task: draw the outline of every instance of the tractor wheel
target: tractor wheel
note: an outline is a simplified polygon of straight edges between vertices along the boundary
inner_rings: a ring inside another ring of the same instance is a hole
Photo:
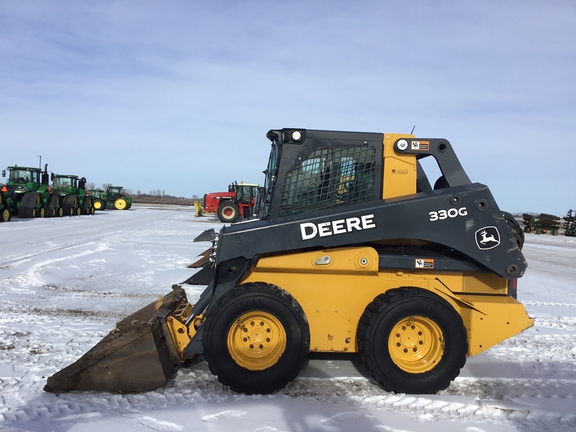
[[[98,211],[103,210],[106,208],[106,204],[103,200],[96,198],[93,202],[94,209]]]
[[[522,250],[525,239],[524,233],[521,227],[512,214],[507,212],[503,212],[504,219],[508,226],[510,231],[514,237],[520,250]]]
[[[76,196],[72,195],[68,195],[63,198],[62,204],[63,214],[65,216],[72,216],[76,214],[75,212],[75,208],[77,205],[77,200]]]
[[[82,214],[85,215],[89,215],[93,214],[92,207],[93,209],[93,204],[92,199],[90,196],[86,196],[84,202],[82,209]]]
[[[47,209],[46,207],[46,212],[45,216],[48,217],[53,217],[58,215],[58,211],[60,202],[59,197],[58,195],[51,195],[49,199]]]
[[[366,309],[360,320],[357,335],[359,350],[363,361],[373,378],[387,391],[412,394],[432,394],[446,388],[457,375],[465,363],[468,348],[466,331],[460,316],[453,307],[440,297],[425,290],[414,288],[401,288],[378,296]]]
[[[249,394],[267,394],[282,388],[297,376],[309,352],[310,338],[308,322],[301,307],[292,296],[277,286],[261,283],[249,283],[232,289],[223,295],[209,312],[204,326],[203,339],[204,356],[212,373],[216,375],[222,384],[228,386],[234,391]]]
[[[26,192],[21,201],[19,210],[18,215],[21,218],[33,218],[37,216],[36,206],[41,198],[39,193],[35,192]]]
[[[125,198],[119,198],[114,201],[114,208],[118,210],[125,210],[127,207],[127,202]]]
[[[239,218],[240,214],[239,207],[232,201],[223,201],[219,206],[217,212],[218,217],[221,222],[228,223],[234,223]]]
[[[7,208],[5,208],[0,211],[0,222],[9,222],[11,219],[11,215],[12,217],[11,211]]]

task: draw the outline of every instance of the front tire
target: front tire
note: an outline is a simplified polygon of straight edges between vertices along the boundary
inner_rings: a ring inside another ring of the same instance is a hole
[[[204,326],[203,339],[204,356],[212,373],[216,375],[222,384],[230,387],[233,391],[249,394],[267,394],[282,388],[297,376],[308,355],[310,343],[310,335],[308,323],[301,307],[291,295],[277,286],[261,283],[249,283],[232,289],[223,295],[209,312]]]
[[[94,209],[98,211],[103,210],[106,208],[106,203],[102,200],[98,198],[93,201],[93,205]]]
[[[357,336],[359,350],[363,361],[373,378],[387,391],[412,394],[432,394],[446,388],[465,364],[468,348],[466,331],[460,316],[452,306],[440,297],[425,290],[416,288],[400,288],[378,296],[366,309],[360,321]]]
[[[240,211],[238,206],[234,202],[230,201],[225,201],[220,204],[217,211],[217,214],[220,221],[226,223],[232,223],[236,222],[240,215]]]
[[[5,208],[0,211],[1,218],[0,216],[0,222],[9,222],[11,219],[12,214],[11,213],[10,209],[6,208]]]

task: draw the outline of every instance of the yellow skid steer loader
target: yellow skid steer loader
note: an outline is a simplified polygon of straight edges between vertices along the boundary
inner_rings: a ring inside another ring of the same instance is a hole
[[[359,353],[369,373],[387,391],[410,393],[434,393],[447,387],[463,366],[467,356],[473,356],[534,325],[517,297],[517,282],[528,266],[521,251],[524,240],[522,229],[511,215],[499,209],[487,186],[471,182],[447,140],[418,138],[408,134],[389,134],[292,129],[270,130],[271,151],[263,188],[252,220],[203,233],[196,240],[212,241],[210,252],[197,262],[200,270],[184,283],[208,286],[194,305],[189,303],[181,286],[174,285],[172,292],[118,323],[116,329],[76,362],[50,377],[44,390],[58,393],[74,390],[97,390],[117,392],[148,391],[163,385],[178,367],[194,357],[203,358],[221,383],[246,394],[269,393],[281,388],[296,377],[310,352]],[[436,161],[440,177],[433,184],[427,177],[424,160]]]

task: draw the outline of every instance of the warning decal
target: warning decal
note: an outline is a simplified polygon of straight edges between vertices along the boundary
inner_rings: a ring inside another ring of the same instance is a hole
[[[434,267],[434,260],[432,259],[415,259],[415,268],[424,269],[433,269]]]
[[[411,141],[411,150],[429,150],[429,141]]]

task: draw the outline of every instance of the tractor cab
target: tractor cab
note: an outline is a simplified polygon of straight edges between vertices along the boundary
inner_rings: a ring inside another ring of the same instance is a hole
[[[235,185],[236,199],[237,202],[245,204],[249,204],[254,202],[254,198],[256,197],[258,189],[258,185],[254,184],[245,184],[241,183]]]
[[[77,185],[78,177],[71,175],[56,175],[52,174],[52,184],[54,189],[65,189],[72,188],[76,189]]]
[[[43,181],[42,171],[38,168],[28,167],[22,167],[15,166],[6,168],[9,172],[8,179],[8,185],[22,185],[31,182],[39,184],[41,183],[46,184],[48,183]],[[6,177],[6,170],[3,170],[2,173],[3,177]]]

